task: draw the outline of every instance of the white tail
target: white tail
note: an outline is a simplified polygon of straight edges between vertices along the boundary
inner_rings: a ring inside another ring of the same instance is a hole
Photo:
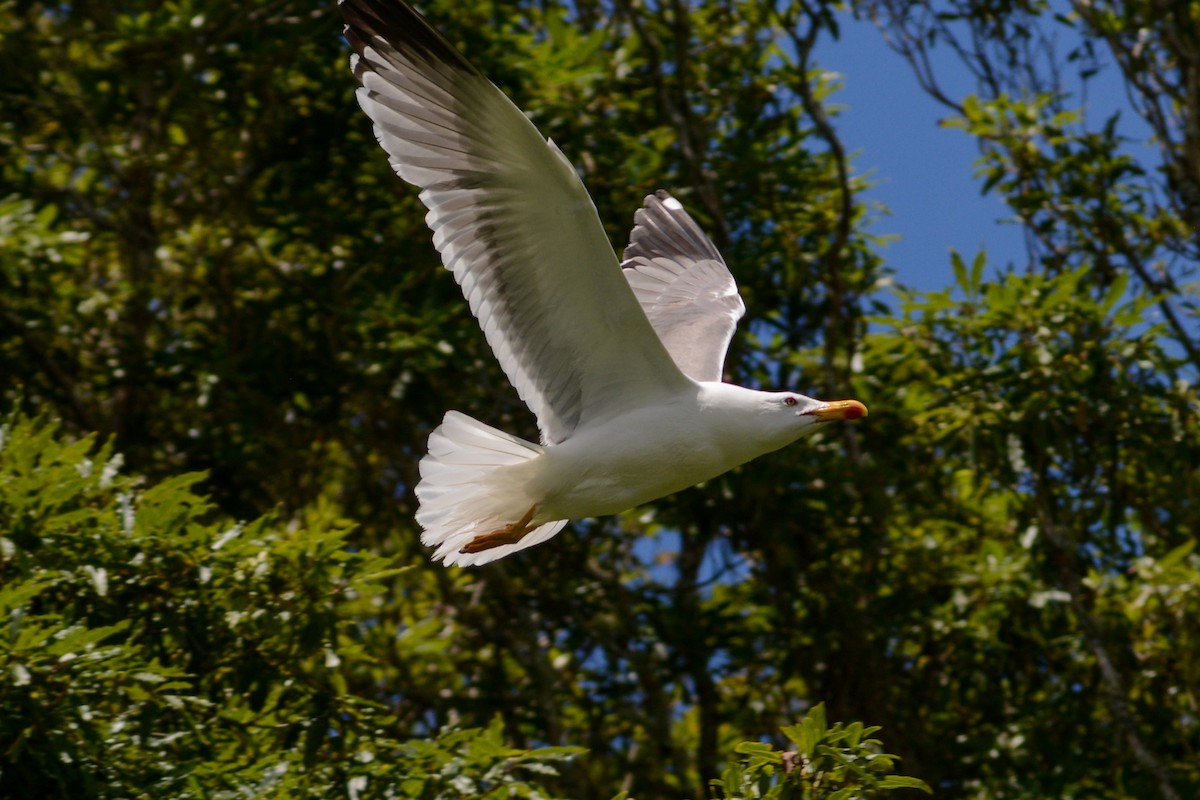
[[[414,491],[420,504],[415,518],[423,529],[422,543],[436,548],[432,559],[442,559],[446,565],[470,566],[490,562],[547,540],[561,530],[568,520],[550,521],[529,532],[520,541],[473,553],[460,553],[461,549],[476,537],[495,532],[519,520],[539,498],[530,497],[520,477],[508,468],[530,461],[543,453],[542,447],[486,425],[461,413],[450,411],[429,437],[427,454],[419,464],[421,479]]]

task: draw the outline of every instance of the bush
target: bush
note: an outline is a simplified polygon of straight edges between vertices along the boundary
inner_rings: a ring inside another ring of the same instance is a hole
[[[516,750],[504,746],[499,723],[485,729],[433,731],[427,739],[402,741],[383,686],[374,698],[347,691],[347,671],[372,656],[356,644],[354,632],[387,582],[403,578],[404,569],[368,552],[354,552],[345,545],[348,523],[285,524],[268,516],[245,524],[220,519],[193,489],[204,476],[191,473],[148,487],[120,474],[121,456],[90,438],[67,444],[53,426],[15,417],[0,430],[0,612],[8,623],[0,628],[0,795],[13,798],[162,797],[546,797],[528,777],[579,751],[571,748]]]

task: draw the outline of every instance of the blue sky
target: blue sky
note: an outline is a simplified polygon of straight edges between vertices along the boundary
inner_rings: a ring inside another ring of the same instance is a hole
[[[982,196],[973,165],[979,154],[973,139],[962,131],[938,126],[950,112],[923,93],[907,63],[887,46],[874,24],[843,15],[840,40],[827,43],[817,54],[821,68],[841,74],[844,88],[833,99],[845,108],[834,122],[848,152],[853,153],[855,171],[871,173],[876,184],[865,197],[882,203],[891,211],[871,228],[875,234],[897,234],[900,238],[882,250],[886,262],[901,283],[924,290],[945,289],[954,281],[948,252],[953,246],[969,261],[980,248],[987,249],[990,268],[1000,267],[1010,261],[1024,262],[1025,247],[1019,226],[997,222],[1010,216],[1004,203],[994,195]]]
[[[842,75],[843,88],[833,99],[845,108],[834,122],[857,172],[871,173],[876,185],[864,197],[884,204],[891,212],[870,229],[877,234],[895,234],[901,237],[883,250],[884,259],[901,283],[923,290],[947,289],[954,280],[948,252],[953,247],[969,261],[981,247],[988,252],[989,277],[1010,263],[1024,266],[1026,255],[1023,235],[1018,225],[999,221],[1012,217],[1004,203],[995,195],[981,196],[973,165],[979,154],[973,139],[964,132],[937,124],[950,113],[921,90],[908,64],[888,47],[874,24],[842,14],[840,40],[827,40],[817,54],[820,68]],[[1101,120],[1115,109],[1122,109],[1121,130],[1145,141],[1150,132],[1128,106],[1122,83],[1114,68],[1108,67],[1092,80],[1088,94],[1091,121]],[[957,98],[972,89],[961,65],[948,52],[933,62],[942,67],[937,73]],[[1149,149],[1138,155],[1156,164],[1156,154]],[[1063,41],[1068,33],[1062,28],[1059,33]]]

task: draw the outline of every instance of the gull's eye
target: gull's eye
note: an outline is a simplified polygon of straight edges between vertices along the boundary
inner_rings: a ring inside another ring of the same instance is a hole
[[[787,406],[792,407],[797,406],[798,402],[797,398],[790,396],[784,398],[783,403]]]

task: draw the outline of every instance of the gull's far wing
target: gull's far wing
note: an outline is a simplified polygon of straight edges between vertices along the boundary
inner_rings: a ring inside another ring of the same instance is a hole
[[[733,278],[715,246],[686,212],[677,199],[660,190],[645,199],[644,207],[636,212],[634,229],[622,263],[624,274],[653,327],[680,370],[696,381],[721,381],[726,352],[737,323],[746,311]]]
[[[516,106],[474,68],[414,10],[398,0],[340,0],[347,39],[355,52],[350,65],[360,84],[357,96],[398,176],[419,187],[435,245],[446,268],[453,273],[506,375],[536,416],[545,444],[559,443],[580,426],[654,401],[689,385],[653,330],[623,276],[592,202],[576,172],[555,145],[542,137]]]

